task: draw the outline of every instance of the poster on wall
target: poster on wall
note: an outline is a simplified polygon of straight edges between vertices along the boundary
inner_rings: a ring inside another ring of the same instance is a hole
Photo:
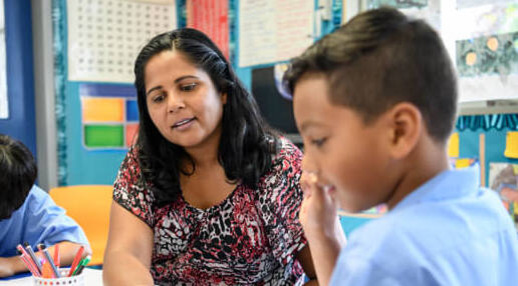
[[[452,15],[451,19],[447,19],[451,24],[456,23],[455,27],[452,31],[452,37],[455,41],[454,47],[455,51],[454,57],[459,75],[459,88],[462,101],[494,100],[499,99],[518,99],[518,1],[498,1],[491,3],[487,1],[471,1],[463,0],[463,5],[470,8],[458,9]],[[482,5],[475,6],[479,2],[483,2]]]
[[[133,83],[134,79],[133,68],[136,57],[141,48],[154,36],[160,33],[174,29],[177,25],[176,14],[176,1],[144,1],[102,0],[91,1],[79,0],[68,0],[67,4],[68,38],[68,75],[70,81],[83,81],[106,82]]]
[[[518,230],[518,164],[504,163],[490,163],[489,176],[489,184],[490,188],[497,192],[502,200],[505,207],[508,211],[512,218]]]
[[[228,20],[229,0],[187,0],[187,27],[198,29],[206,34],[218,47],[226,58],[229,59],[229,24]]]
[[[461,102],[509,99],[518,99],[518,0],[373,0],[366,0],[370,9],[384,5],[388,5],[399,9],[409,16],[425,19],[439,32],[458,72],[459,98]]]
[[[300,54],[306,48],[313,43],[315,5],[314,1],[300,0],[243,0],[239,2],[239,66],[243,67],[285,61]]]
[[[4,0],[0,0],[0,119],[5,119],[9,118],[9,114],[7,89],[6,68],[6,57],[5,34],[5,27],[4,4]]]

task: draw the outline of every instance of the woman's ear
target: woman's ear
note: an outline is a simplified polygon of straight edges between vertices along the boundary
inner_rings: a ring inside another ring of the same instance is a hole
[[[221,100],[223,105],[225,105],[227,102],[227,93],[221,93]]]
[[[413,104],[406,102],[395,104],[386,114],[390,126],[389,130],[390,142],[390,152],[393,158],[397,159],[401,159],[405,157],[414,150],[420,138],[423,128],[423,122],[420,110]]]

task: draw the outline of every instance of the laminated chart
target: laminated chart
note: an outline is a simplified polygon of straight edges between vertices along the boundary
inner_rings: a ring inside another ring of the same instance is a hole
[[[176,27],[176,6],[175,1],[135,1],[113,0],[67,0],[68,42],[68,72],[69,80],[77,81],[112,82],[130,83],[134,82],[133,68],[136,57],[141,48],[154,36],[160,33],[172,30]]]
[[[106,84],[81,84],[79,87],[79,93],[81,101],[83,141],[84,147],[88,149],[119,149],[128,148],[135,142],[138,129],[138,108],[136,98],[136,92],[133,86],[122,86]]]
[[[285,61],[301,54],[307,47],[313,43],[314,37],[314,25],[315,5],[314,1],[300,0],[240,0],[239,5],[239,66],[242,67]]]

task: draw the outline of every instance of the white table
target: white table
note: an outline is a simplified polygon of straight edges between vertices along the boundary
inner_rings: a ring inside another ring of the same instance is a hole
[[[102,278],[102,270],[96,269],[84,268],[83,272],[85,275],[86,282],[86,286],[101,286],[103,285]],[[33,276],[28,276],[30,277],[26,277],[18,279],[4,281],[0,281],[0,286],[33,286]]]

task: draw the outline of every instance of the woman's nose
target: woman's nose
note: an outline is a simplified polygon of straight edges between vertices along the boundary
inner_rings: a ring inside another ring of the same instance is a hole
[[[181,109],[185,108],[185,104],[182,98],[178,95],[173,92],[170,92],[167,97],[168,111],[169,113],[173,113],[178,111]]]

